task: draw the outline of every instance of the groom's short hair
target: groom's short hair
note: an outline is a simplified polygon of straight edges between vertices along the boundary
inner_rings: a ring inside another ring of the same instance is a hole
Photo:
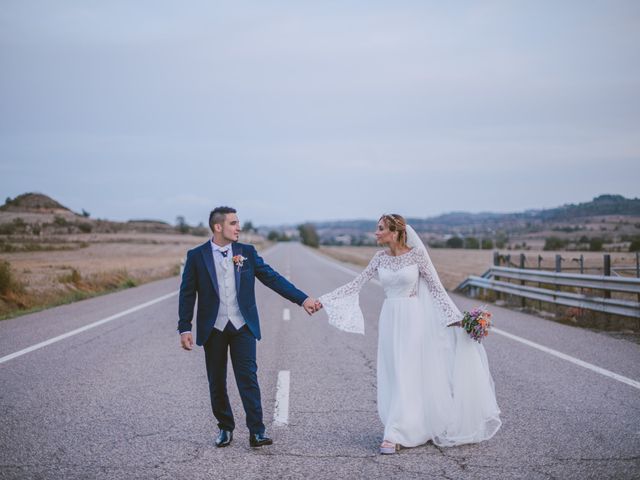
[[[226,214],[237,213],[237,212],[234,208],[226,206],[221,206],[213,209],[210,214],[209,219],[209,225],[211,230],[214,231],[214,224],[223,224]]]

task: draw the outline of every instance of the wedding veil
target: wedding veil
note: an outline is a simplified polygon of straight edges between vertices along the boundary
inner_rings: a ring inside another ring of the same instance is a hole
[[[420,285],[418,292],[420,299],[424,301],[426,295],[431,294],[432,298],[430,300],[437,298],[446,303],[447,308],[437,308],[439,314],[438,317],[439,322],[443,327],[462,320],[462,314],[447,293],[432,262],[426,247],[414,229],[409,225],[406,226],[407,238],[407,245],[422,251],[426,259],[426,267],[430,278],[428,279],[429,285]],[[433,302],[436,308],[438,303]],[[427,281],[421,280],[422,283]]]

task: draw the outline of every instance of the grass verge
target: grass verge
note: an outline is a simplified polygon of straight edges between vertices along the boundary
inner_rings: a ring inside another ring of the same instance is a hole
[[[9,263],[5,261],[0,261],[0,320],[7,319],[90,298],[137,286],[146,283],[178,275],[180,269],[179,265],[172,267],[163,273],[154,275],[133,275],[124,270],[105,272],[84,276],[77,269],[72,269],[70,273],[58,277],[59,288],[36,292],[30,292],[27,287],[16,278]]]

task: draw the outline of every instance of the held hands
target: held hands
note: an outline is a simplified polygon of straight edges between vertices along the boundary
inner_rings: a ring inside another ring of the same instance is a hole
[[[311,315],[315,313],[321,309],[322,305],[320,301],[314,298],[310,297],[309,297],[303,302],[302,306],[309,315]]]

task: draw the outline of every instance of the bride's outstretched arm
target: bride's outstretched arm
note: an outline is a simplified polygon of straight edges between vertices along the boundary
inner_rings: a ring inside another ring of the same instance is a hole
[[[446,324],[450,325],[460,321],[462,318],[462,314],[450,297],[443,286],[435,269],[430,259],[426,253],[420,249],[417,249],[416,254],[420,275],[427,287],[436,304],[441,308],[446,318]]]
[[[363,285],[373,277],[377,271],[379,257],[380,253],[377,253],[370,262],[369,264],[355,279],[331,292],[319,297],[319,301],[324,308],[328,316],[330,324],[342,330],[354,333],[359,333],[364,334],[364,319],[361,311],[359,307],[359,293]]]

